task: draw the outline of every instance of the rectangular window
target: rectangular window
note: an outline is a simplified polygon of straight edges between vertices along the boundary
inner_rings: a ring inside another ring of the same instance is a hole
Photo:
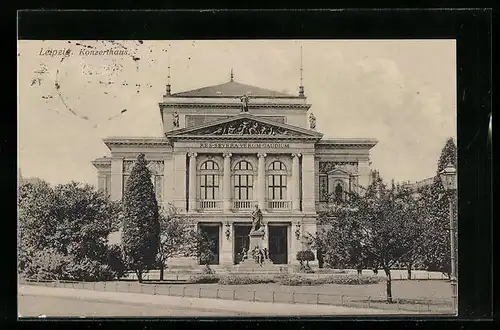
[[[268,178],[268,183],[269,199],[274,200],[281,200],[286,199],[286,175],[270,175]]]
[[[245,174],[241,174],[239,175],[235,175],[234,178],[234,198],[240,200],[248,200],[252,199],[253,189],[253,176],[251,175]]]
[[[218,198],[219,194],[219,177],[218,175],[210,174],[205,174],[207,175],[202,175],[200,178],[200,198],[204,200],[214,200]]]

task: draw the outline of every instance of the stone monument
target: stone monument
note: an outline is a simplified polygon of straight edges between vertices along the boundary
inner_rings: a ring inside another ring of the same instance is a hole
[[[243,259],[241,263],[237,265],[237,269],[243,271],[256,271],[275,270],[275,267],[268,267],[272,265],[269,257],[265,242],[265,230],[262,212],[256,204],[255,209],[252,213],[252,227],[249,236],[249,249],[246,254],[246,258]]]

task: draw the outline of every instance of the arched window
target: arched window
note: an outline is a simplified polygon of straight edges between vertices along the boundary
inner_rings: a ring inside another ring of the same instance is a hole
[[[282,162],[278,161],[273,161],[268,168],[268,198],[271,200],[281,200],[286,199],[286,195],[287,181],[286,183],[287,176],[286,167]]]
[[[234,199],[239,200],[253,200],[253,166],[247,161],[243,160],[238,162],[234,168]]]
[[[211,160],[206,160],[200,167],[200,200],[215,200],[219,199],[219,167],[217,163]]]

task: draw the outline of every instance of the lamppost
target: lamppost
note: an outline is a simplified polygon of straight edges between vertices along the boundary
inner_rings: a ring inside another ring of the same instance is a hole
[[[456,314],[457,310],[457,284],[456,261],[456,239],[455,226],[453,212],[453,206],[454,194],[457,188],[457,177],[456,170],[450,162],[443,171],[440,172],[440,178],[444,187],[448,194],[449,206],[450,235],[451,261],[451,276],[452,296],[453,310]]]

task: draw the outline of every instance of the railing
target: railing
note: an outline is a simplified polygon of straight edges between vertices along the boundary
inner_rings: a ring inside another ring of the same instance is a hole
[[[268,203],[268,208],[274,210],[287,210],[291,209],[291,201],[287,200],[269,200]]]
[[[184,297],[263,302],[273,303],[310,304],[380,309],[387,310],[398,310],[404,315],[404,311],[422,314],[453,314],[451,299],[408,298],[392,297],[392,303],[387,303],[386,296],[370,296],[335,294],[315,292],[307,292],[296,287],[274,288],[248,288],[244,286],[232,287],[226,287],[219,285],[188,284],[187,282],[174,284],[168,282],[146,281],[139,283],[135,281],[87,282],[78,281],[19,279],[19,285],[32,285],[59,288],[84,289],[98,291],[133,293],[140,293],[154,295],[162,295]]]
[[[221,208],[221,204],[222,204],[220,200],[199,200],[198,203],[198,209],[201,210],[220,210]]]
[[[233,200],[233,210],[251,210],[254,206],[256,203],[256,201],[252,200]]]

